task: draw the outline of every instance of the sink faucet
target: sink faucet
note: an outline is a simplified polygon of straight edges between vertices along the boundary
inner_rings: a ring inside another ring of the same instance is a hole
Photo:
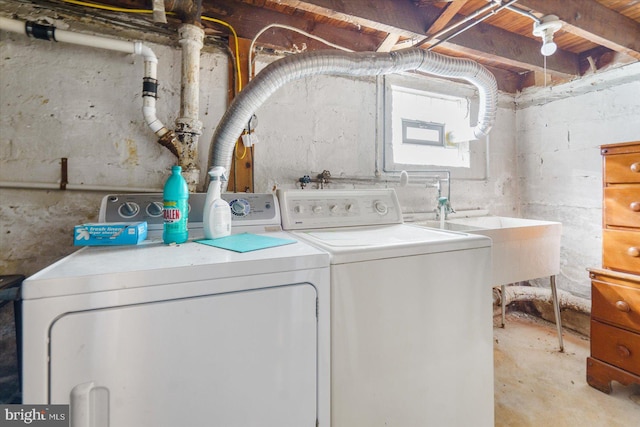
[[[439,195],[438,200],[438,207],[435,209],[436,219],[444,219],[444,220],[448,219],[448,213],[455,213],[455,211],[452,207],[448,198],[447,197],[443,197]]]

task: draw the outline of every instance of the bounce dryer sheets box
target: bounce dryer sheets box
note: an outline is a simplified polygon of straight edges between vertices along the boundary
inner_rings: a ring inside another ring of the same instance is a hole
[[[135,245],[141,242],[147,238],[147,221],[140,222],[116,223],[92,223],[74,226],[74,245],[79,246],[125,245]]]

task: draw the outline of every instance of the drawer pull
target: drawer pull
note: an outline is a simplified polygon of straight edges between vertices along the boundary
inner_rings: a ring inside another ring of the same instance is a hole
[[[635,212],[640,212],[640,202],[634,202],[630,203],[630,209]]]
[[[616,348],[618,355],[624,358],[627,358],[631,356],[631,352],[628,348],[620,344],[616,346]]]
[[[636,163],[631,164],[630,169],[631,171],[636,173],[640,172],[640,162],[636,162]]]
[[[627,249],[627,254],[632,257],[640,257],[640,248],[636,247],[631,247]]]
[[[615,307],[620,311],[625,312],[630,312],[630,306],[626,301],[622,301],[620,300],[615,303]]]

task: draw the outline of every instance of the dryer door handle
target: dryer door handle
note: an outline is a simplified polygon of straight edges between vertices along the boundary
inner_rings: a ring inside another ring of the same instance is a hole
[[[109,427],[109,390],[105,387],[98,386],[92,381],[76,385],[72,390],[70,394],[70,427]]]

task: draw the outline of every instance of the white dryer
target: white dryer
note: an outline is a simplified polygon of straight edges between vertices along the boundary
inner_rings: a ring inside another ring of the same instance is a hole
[[[491,241],[487,237],[419,227],[403,224],[401,210],[393,188],[374,190],[288,190],[278,192],[284,228],[299,238],[327,251],[331,256],[331,415],[332,427],[365,427],[388,426],[417,427],[433,426],[460,427],[488,427],[494,425],[491,265]]]
[[[189,241],[184,244],[167,246],[155,238],[136,247],[86,247],[28,278],[23,284],[23,400],[25,404],[71,404],[72,426],[165,427],[185,426],[264,427],[329,426],[329,255],[301,241],[281,246],[242,254]],[[235,213],[246,227],[235,231],[250,231],[252,222],[259,225],[260,234],[290,240],[292,236],[277,229],[281,229],[276,197],[267,195],[242,195],[242,206]],[[119,197],[110,196],[115,207]]]

